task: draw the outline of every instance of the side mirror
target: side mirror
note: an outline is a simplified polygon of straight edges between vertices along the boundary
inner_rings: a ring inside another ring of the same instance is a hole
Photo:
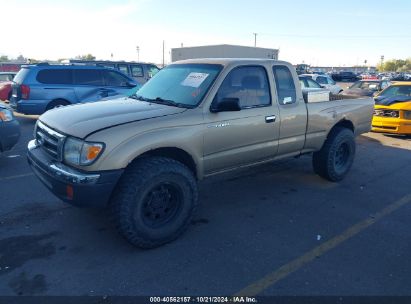
[[[137,84],[133,82],[126,82],[126,86],[131,88],[136,86]]]
[[[223,98],[217,102],[213,102],[212,107],[211,105],[210,111],[214,113],[220,112],[224,112],[239,111],[241,110],[239,98]]]

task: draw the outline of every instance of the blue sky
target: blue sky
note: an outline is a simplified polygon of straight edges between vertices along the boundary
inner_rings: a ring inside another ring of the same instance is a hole
[[[405,0],[377,1],[365,0],[359,1],[347,0],[338,2],[329,0],[308,1],[292,0],[285,1],[241,0],[234,1],[214,0],[195,1],[183,0],[104,0],[38,1],[20,0],[0,0],[0,7],[11,14],[2,14],[2,24],[13,24],[9,32],[3,31],[3,41],[0,45],[0,54],[15,57],[21,54],[27,57],[39,59],[53,59],[73,57],[79,54],[92,53],[100,59],[109,59],[112,53],[114,59],[137,60],[136,46],[140,47],[140,60],[160,63],[162,59],[162,41],[165,40],[166,50],[166,61],[168,63],[170,47],[191,46],[213,44],[234,44],[251,46],[255,43],[253,33],[257,33],[257,46],[271,48],[280,48],[280,59],[290,61],[294,64],[304,62],[314,65],[346,66],[365,63],[375,65],[383,54],[386,59],[411,57],[411,1]]]

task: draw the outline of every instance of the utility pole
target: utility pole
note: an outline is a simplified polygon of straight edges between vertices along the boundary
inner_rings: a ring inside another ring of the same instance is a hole
[[[257,37],[257,33],[253,33],[254,37],[254,47],[256,47]]]
[[[163,39],[163,50],[162,63],[162,67],[164,67],[165,61],[164,53],[165,51],[165,42]]]
[[[140,61],[139,58],[140,47],[138,46],[136,47],[138,58],[138,63]]]

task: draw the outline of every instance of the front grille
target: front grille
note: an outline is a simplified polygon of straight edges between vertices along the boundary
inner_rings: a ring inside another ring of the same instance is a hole
[[[374,112],[374,116],[385,117],[389,117],[398,118],[399,116],[399,111],[397,110],[391,110],[375,109]]]
[[[62,161],[62,150],[64,142],[65,136],[51,129],[39,121],[38,120],[35,133],[35,137],[37,145],[53,158],[55,160]]]

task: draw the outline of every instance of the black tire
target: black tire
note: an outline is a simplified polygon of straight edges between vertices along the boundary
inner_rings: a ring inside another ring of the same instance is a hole
[[[335,127],[330,133],[323,146],[320,151],[313,153],[313,167],[315,172],[320,176],[330,181],[335,182],[341,181],[348,173],[353,163],[355,154],[355,140],[353,132],[347,128],[339,127]]]
[[[175,240],[187,229],[197,205],[198,191],[197,184],[192,172],[184,165],[177,161],[163,157],[144,157],[130,164],[124,173],[115,189],[110,203],[112,211],[112,217],[118,231],[123,236],[132,244],[141,248],[153,248]]]
[[[68,101],[61,99],[56,99],[58,100],[54,100],[47,105],[46,110],[46,111],[60,107],[69,105],[70,103]]]

